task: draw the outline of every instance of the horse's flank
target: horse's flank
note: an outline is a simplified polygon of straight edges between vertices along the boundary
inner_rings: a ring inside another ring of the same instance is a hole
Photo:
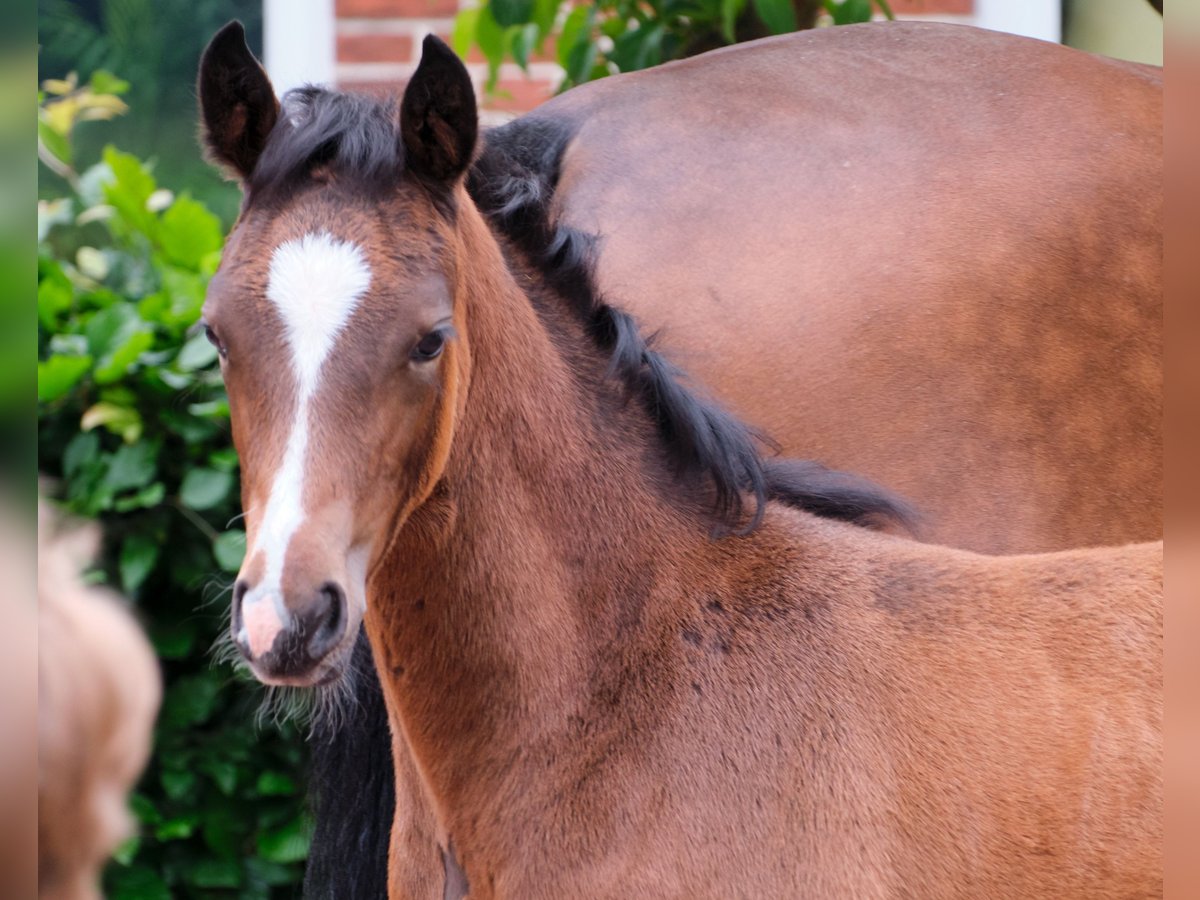
[[[470,183],[478,204],[504,232],[545,244],[597,235],[593,280],[661,338],[661,347],[720,398],[792,453],[870,477],[910,498],[923,513],[922,539],[989,553],[1034,552],[1156,539],[1162,535],[1162,71],[994,32],[928,23],[838,27],[776,38],[582,86],[489,134]]]

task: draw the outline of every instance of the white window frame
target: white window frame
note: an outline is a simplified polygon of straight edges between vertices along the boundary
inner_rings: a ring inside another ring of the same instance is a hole
[[[334,0],[263,0],[264,38],[264,65],[276,91],[280,96],[287,90],[307,84],[334,86],[336,79],[336,23]]]

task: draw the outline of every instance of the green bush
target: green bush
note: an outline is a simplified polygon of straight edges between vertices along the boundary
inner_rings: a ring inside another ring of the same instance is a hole
[[[454,49],[465,58],[471,47],[478,47],[489,64],[488,90],[495,87],[501,63],[510,59],[526,70],[531,55],[542,50],[547,38],[554,35],[557,60],[566,73],[559,90],[612,74],[642,69],[739,42],[812,27],[822,11],[835,26],[870,21],[876,8],[888,19],[894,18],[888,0],[592,0],[564,6],[561,0],[483,0],[458,14],[453,35]]]
[[[310,829],[302,803],[304,741],[296,724],[255,721],[261,693],[210,650],[226,626],[229,584],[244,552],[244,532],[232,525],[238,511],[238,466],[229,435],[228,404],[213,349],[194,328],[223,240],[221,223],[202,203],[158,186],[151,166],[110,146],[85,170],[71,155],[76,124],[123,113],[125,82],[98,71],[87,85],[49,81],[39,99],[39,158],[60,179],[61,197],[38,203],[38,388],[39,470],[50,479],[49,491],[70,513],[100,521],[105,537],[104,553],[91,577],[111,584],[132,600],[162,661],[166,691],[151,764],[131,801],[141,832],[123,847],[105,875],[110,898],[225,897],[260,898],[294,895],[307,852]]]

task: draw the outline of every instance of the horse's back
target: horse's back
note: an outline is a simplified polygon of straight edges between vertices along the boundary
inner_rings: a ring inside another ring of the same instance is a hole
[[[570,91],[514,125],[567,134],[553,206],[555,221],[603,236],[597,272],[602,290],[662,333],[664,344],[685,367],[794,453],[867,474],[910,496],[928,515],[926,539],[992,552],[1039,551],[1155,538],[1161,534],[1161,72],[1012,36],[952,26],[895,23],[830,29],[756,42]]]

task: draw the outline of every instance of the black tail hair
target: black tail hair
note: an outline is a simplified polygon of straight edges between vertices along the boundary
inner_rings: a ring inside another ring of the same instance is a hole
[[[309,900],[374,900],[387,897],[387,865],[390,833],[396,804],[390,728],[383,696],[365,631],[361,626],[351,660],[357,704],[345,717],[315,721],[310,742],[310,808],[316,822],[304,877],[303,896]]]

